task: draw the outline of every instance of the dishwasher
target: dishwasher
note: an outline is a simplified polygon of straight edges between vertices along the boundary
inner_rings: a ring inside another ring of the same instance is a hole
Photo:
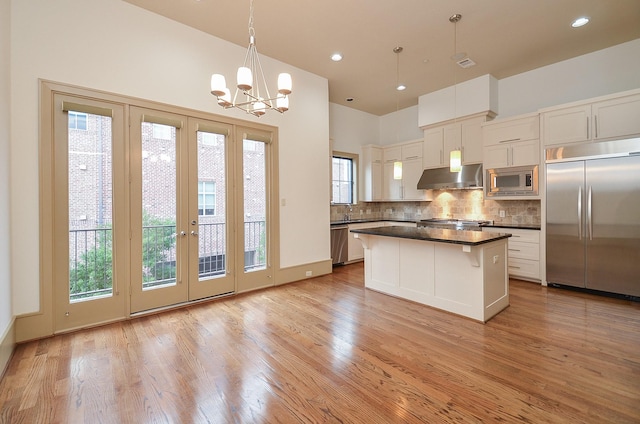
[[[348,259],[348,225],[336,225],[331,227],[331,256],[333,265],[337,265],[344,264]]]

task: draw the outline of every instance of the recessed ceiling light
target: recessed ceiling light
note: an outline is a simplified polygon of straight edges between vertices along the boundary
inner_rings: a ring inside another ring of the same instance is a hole
[[[570,25],[575,28],[580,27],[585,25],[589,22],[589,18],[587,17],[581,17],[577,19]]]
[[[402,91],[406,89],[406,86],[403,84],[399,84],[396,88],[398,91]]]
[[[343,57],[342,54],[338,53],[335,53],[331,55],[331,60],[335,62],[341,61]]]

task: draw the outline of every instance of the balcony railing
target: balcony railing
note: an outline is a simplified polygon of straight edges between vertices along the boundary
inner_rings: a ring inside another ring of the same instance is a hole
[[[111,228],[93,228],[89,229],[69,230],[69,249],[70,260],[69,269],[70,300],[74,301],[111,295],[113,284],[112,233]],[[172,225],[148,225],[142,229],[143,288],[147,289],[176,283],[176,227]],[[199,263],[198,278],[205,279],[226,273],[226,223],[204,223],[198,225],[199,243]],[[266,265],[266,221],[261,221],[244,222],[244,271],[264,269]]]

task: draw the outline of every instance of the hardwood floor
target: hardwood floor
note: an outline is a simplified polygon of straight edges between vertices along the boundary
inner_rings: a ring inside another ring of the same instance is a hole
[[[440,422],[640,423],[640,304],[632,302],[550,288],[515,280],[511,280],[511,306],[484,325],[467,319],[364,289],[362,264],[336,268],[333,274],[160,314],[19,345],[0,384],[0,423],[435,423]]]

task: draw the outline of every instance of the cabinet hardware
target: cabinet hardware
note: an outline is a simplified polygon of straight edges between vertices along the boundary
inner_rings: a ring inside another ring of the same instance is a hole
[[[503,140],[499,141],[499,143],[504,143],[518,141],[522,138],[513,138],[515,139],[511,139]]]
[[[511,251],[518,252],[522,251],[519,249],[515,249],[510,248],[507,250]]]
[[[589,139],[589,117],[586,117],[586,123],[587,137],[585,138]]]
[[[598,139],[598,124],[597,115],[595,115],[594,118],[594,128],[595,134],[594,138]]]

